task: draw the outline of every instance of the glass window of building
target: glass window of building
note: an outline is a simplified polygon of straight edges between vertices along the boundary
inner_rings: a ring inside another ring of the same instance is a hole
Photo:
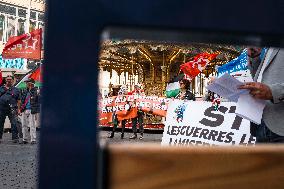
[[[7,24],[7,39],[8,39],[13,36],[15,36],[15,27],[16,23],[15,25],[16,19],[13,17],[8,17]]]
[[[25,26],[26,22],[25,24],[26,20],[24,19],[19,19],[18,22],[18,33],[17,31],[18,35],[21,35],[25,33]]]
[[[32,30],[36,29],[36,21],[30,20],[29,32],[34,31]]]
[[[4,41],[3,37],[4,31],[5,17],[4,15],[0,15],[0,41]]]

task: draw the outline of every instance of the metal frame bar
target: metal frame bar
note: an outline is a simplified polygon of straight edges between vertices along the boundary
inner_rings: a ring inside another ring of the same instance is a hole
[[[44,189],[81,188],[96,188],[99,180],[98,167],[101,163],[97,161],[99,156],[97,136],[97,110],[96,106],[97,86],[97,72],[99,48],[102,31],[108,27],[113,26],[117,28],[108,30],[108,36],[164,40],[182,42],[186,41],[205,42],[239,43],[246,45],[279,46],[284,47],[283,12],[283,0],[272,0],[268,2],[264,0],[253,1],[241,0],[233,4],[224,0],[218,2],[207,0],[192,1],[182,0],[177,1],[165,0],[146,0],[140,1],[126,0],[122,1],[80,0],[65,0],[55,1],[49,0],[47,14],[48,23],[46,32],[44,75],[42,123],[40,145],[40,178],[39,187]],[[257,10],[261,13],[254,14]]]

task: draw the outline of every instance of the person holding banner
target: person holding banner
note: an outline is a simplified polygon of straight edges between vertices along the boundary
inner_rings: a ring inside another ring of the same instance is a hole
[[[176,99],[185,100],[191,100],[195,101],[195,97],[193,93],[190,90],[190,81],[186,79],[183,79],[179,81],[180,86],[180,90],[179,94],[175,97]]]
[[[143,138],[144,129],[143,124],[143,120],[144,112],[142,111],[140,107],[138,107],[137,117],[131,119],[132,123],[132,125],[133,135],[129,137],[131,138],[129,139],[136,139],[137,137],[137,122],[139,125],[139,129],[140,135],[139,139],[142,140]],[[145,95],[143,90],[140,85],[136,84],[133,91],[128,93],[130,95]]]
[[[114,136],[114,134],[119,124],[118,117],[117,119],[117,114],[114,113],[113,116],[113,122],[114,126],[113,124],[113,129],[109,136],[107,137],[109,138],[113,138]],[[121,139],[125,138],[124,137],[124,133],[126,122],[126,120],[122,120],[121,123],[122,130],[121,131]]]
[[[115,86],[112,91],[112,95],[114,96],[123,95],[127,95],[127,87],[125,86]],[[112,117],[113,123],[113,129],[109,136],[107,137],[109,138],[113,138],[114,136],[114,134],[119,124],[118,117],[117,118],[117,113],[115,112],[113,112],[113,119]],[[121,123],[122,130],[121,131],[121,139],[125,138],[124,137],[124,133],[126,122],[126,120],[122,120]]]
[[[266,105],[263,111],[262,119],[260,125],[257,125],[251,122],[251,134],[256,137],[256,143],[284,143],[284,121],[283,117],[284,113],[284,67],[283,65],[284,61],[284,50],[276,48],[268,48],[265,53],[264,59],[260,58],[263,51],[263,48],[249,47],[248,50],[248,66],[251,71],[252,77],[253,75],[254,82],[248,82],[238,88],[242,89],[246,89],[250,90],[250,94],[257,99],[261,99],[266,101]]]

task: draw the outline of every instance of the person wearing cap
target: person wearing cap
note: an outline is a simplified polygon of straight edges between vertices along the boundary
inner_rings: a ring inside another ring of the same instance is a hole
[[[40,111],[39,95],[38,92],[37,88],[35,87],[35,83],[34,79],[30,78],[24,82],[26,82],[26,89],[23,90],[21,96],[21,105],[20,110],[22,114],[22,122],[23,142],[24,144],[28,143],[28,127],[30,127],[30,134],[31,144],[35,144],[36,142],[36,116]]]
[[[113,84],[112,89],[108,94],[108,97],[117,96],[121,86],[119,85],[114,85]]]
[[[17,119],[16,119],[19,112],[20,98],[20,90],[13,86],[14,82],[14,77],[10,75],[6,77],[5,81],[5,85],[1,86],[0,89],[0,143],[2,140],[3,130],[6,117],[7,115],[9,119],[11,124],[12,139],[13,143],[17,143],[18,141],[18,136]]]

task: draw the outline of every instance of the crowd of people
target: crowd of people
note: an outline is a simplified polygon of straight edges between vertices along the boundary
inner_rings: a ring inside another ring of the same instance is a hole
[[[251,134],[256,137],[256,143],[284,143],[284,119],[282,118],[284,114],[284,68],[283,64],[284,60],[284,49],[270,48],[266,49],[265,55],[262,59],[260,56],[262,48],[248,48],[248,66],[251,72],[254,82],[247,82],[239,88],[249,90],[252,97],[258,99],[265,100],[266,104],[263,112],[261,125],[257,125],[251,122]],[[12,141],[15,143],[29,143],[33,144],[37,143],[36,128],[39,122],[40,104],[40,92],[39,88],[35,87],[35,82],[32,78],[26,81],[26,88],[21,90],[14,86],[14,76],[7,76],[4,83],[0,87],[0,143],[2,140],[5,120],[7,116],[11,122]],[[114,86],[107,97],[122,95],[145,95],[142,85],[136,84],[133,91],[129,92],[126,86]],[[143,127],[143,118],[145,113],[138,108],[137,116],[131,119],[133,133],[129,139],[134,139],[138,138],[138,131],[137,127],[138,125],[140,134],[139,139],[143,139],[144,128]],[[190,90],[190,81],[182,78],[179,81],[180,87],[179,94],[174,98],[182,100],[195,100],[195,96]],[[108,137],[113,138],[118,125],[121,124],[122,128],[121,138],[124,138],[124,133],[126,122],[131,120],[126,120],[118,121],[116,111],[113,114],[113,129]],[[214,94],[209,92],[206,100],[210,101],[214,100]]]
[[[126,86],[125,85],[121,86],[114,86],[109,96],[126,95],[145,95],[141,85],[138,84],[134,86],[134,90],[130,92],[128,92],[128,90]],[[139,129],[140,135],[139,139],[143,139],[144,128],[143,125],[143,119],[144,113],[138,106],[137,116],[133,118],[131,118],[133,134],[134,135],[130,136],[130,139],[136,139],[137,137],[137,124],[139,124]],[[114,112],[113,115],[113,129],[108,138],[113,138],[114,136],[115,131],[119,123],[118,121],[116,112]],[[124,137],[124,135],[125,125],[127,120],[122,120],[121,123],[122,130],[121,135],[121,139],[125,138]],[[129,109],[131,108],[129,107],[128,107]]]
[[[14,86],[15,81],[13,76],[10,75],[5,78],[5,81],[1,84],[0,89],[0,144],[2,141],[2,139],[6,117],[10,119],[11,127],[12,139],[13,143],[26,144],[28,143],[33,144],[37,143],[36,131],[36,127],[39,126],[40,102],[40,92],[39,88],[35,87],[35,83],[34,79],[30,78],[25,81],[26,85],[26,89],[19,89]]]
[[[123,85],[119,85],[113,86],[112,91],[109,92],[108,97],[114,96],[125,95],[145,95],[144,88],[143,90],[143,85],[139,84],[136,84],[133,91],[129,92],[127,86]],[[145,114],[138,105],[137,113],[137,117],[131,118],[132,128],[132,130],[133,134],[128,138],[130,139],[134,139],[138,138],[138,131],[137,126],[139,126],[139,132],[140,134],[139,139],[142,140],[144,131],[143,120]],[[195,96],[190,90],[190,81],[186,79],[182,79],[179,81],[180,87],[180,91],[176,97],[174,97],[175,99],[186,100],[195,100]],[[118,121],[116,112],[113,112],[113,117],[112,121],[113,125],[113,128],[111,132],[108,137],[109,138],[113,138],[116,130],[119,124],[119,121]],[[120,122],[121,126],[121,139],[125,138],[124,137],[124,133],[126,122],[131,120],[123,120]]]

